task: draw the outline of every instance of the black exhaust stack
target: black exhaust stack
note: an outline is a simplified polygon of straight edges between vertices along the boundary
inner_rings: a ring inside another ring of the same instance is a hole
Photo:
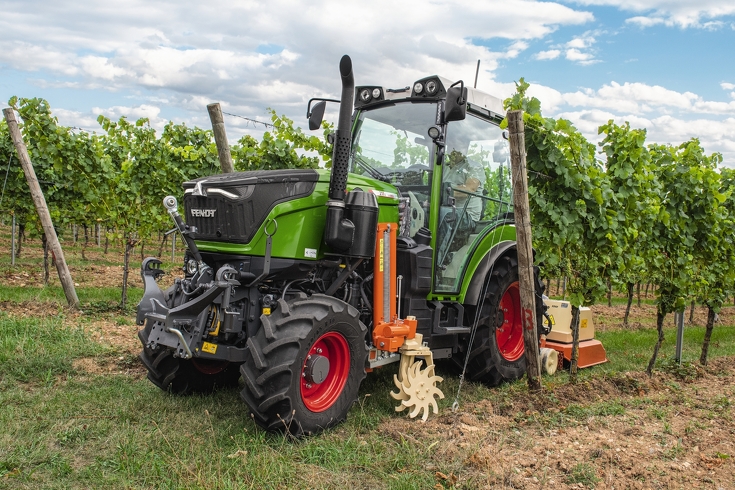
[[[325,242],[331,249],[340,252],[346,252],[351,246],[353,242],[355,227],[354,223],[345,217],[345,204],[347,177],[351,144],[351,119],[354,91],[354,79],[351,58],[345,54],[340,61],[340,70],[342,86],[338,124],[335,136],[329,192],[329,197],[324,236]]]

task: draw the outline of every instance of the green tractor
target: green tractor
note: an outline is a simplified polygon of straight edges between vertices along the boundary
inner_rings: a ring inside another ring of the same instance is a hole
[[[168,392],[184,394],[237,386],[242,377],[242,397],[257,424],[268,430],[283,430],[297,436],[317,433],[344,420],[368,371],[400,361],[393,396],[411,416],[437,411],[436,397],[443,397],[434,370],[434,359],[445,359],[470,379],[492,385],[519,378],[526,372],[514,227],[506,136],[499,126],[504,114],[500,99],[437,76],[426,77],[404,88],[389,89],[379,86],[354,86],[351,59],[345,55],[340,62],[342,89],[331,170],[289,169],[222,174],[184,182],[184,218],[178,213],[176,198],[168,197],[163,201],[187,245],[183,277],[163,292],[155,282],[163,273],[159,259],[147,258],[141,268],[146,291],[137,311],[143,360],[151,382]],[[327,99],[311,99],[307,113],[311,130],[320,127]],[[536,278],[538,330],[542,330],[543,286]]]

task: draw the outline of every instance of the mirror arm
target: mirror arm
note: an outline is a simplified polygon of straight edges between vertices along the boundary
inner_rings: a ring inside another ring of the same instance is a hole
[[[308,102],[307,109],[307,113],[306,115],[307,119],[312,116],[311,115],[312,111],[311,110],[312,102],[317,101],[333,102],[340,103],[340,100],[335,99],[323,98],[311,98]]]

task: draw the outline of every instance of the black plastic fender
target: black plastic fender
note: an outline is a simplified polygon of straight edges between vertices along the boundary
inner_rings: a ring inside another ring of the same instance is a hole
[[[463,304],[476,306],[478,302],[485,280],[494,263],[501,257],[511,252],[516,253],[516,241],[504,241],[497,244],[485,255],[475,271],[465,295]]]

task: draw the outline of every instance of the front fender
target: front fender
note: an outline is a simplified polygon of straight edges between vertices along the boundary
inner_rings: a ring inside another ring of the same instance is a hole
[[[464,300],[461,302],[465,305],[477,305],[482,289],[486,277],[495,262],[501,257],[508,254],[516,254],[516,242],[508,240],[498,243],[487,252],[474,271],[464,295]]]

